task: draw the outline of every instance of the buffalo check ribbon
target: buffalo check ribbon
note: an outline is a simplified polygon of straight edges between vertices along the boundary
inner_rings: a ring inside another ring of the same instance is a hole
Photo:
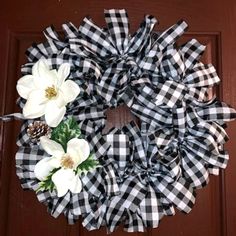
[[[219,169],[226,168],[229,157],[223,146],[228,139],[225,129],[225,123],[236,118],[236,112],[233,108],[211,96],[213,86],[219,84],[220,80],[213,65],[200,63],[200,58],[205,49],[195,38],[177,47],[177,41],[184,33],[188,27],[185,21],[181,20],[162,32],[152,32],[157,22],[156,18],[150,15],[145,16],[135,34],[130,35],[128,13],[124,10],[104,10],[106,27],[102,28],[94,23],[89,17],[85,17],[78,28],[71,23],[63,24],[64,40],[60,38],[53,26],[47,28],[44,32],[47,41],[39,44],[34,43],[27,51],[28,62],[21,69],[23,75],[31,74],[34,63],[41,59],[46,59],[51,69],[56,69],[63,63],[69,63],[71,67],[69,78],[77,83],[81,89],[80,96],[68,105],[65,119],[72,116],[76,119],[84,136],[100,165],[96,170],[80,176],[84,189],[78,194],[68,193],[59,199],[55,191],[36,192],[38,200],[46,205],[50,214],[54,217],[64,214],[71,225],[81,217],[83,226],[90,230],[98,229],[103,225],[109,233],[114,231],[119,224],[123,224],[125,230],[129,232],[143,231],[148,227],[157,228],[164,215],[174,215],[176,208],[186,213],[190,212],[195,202],[196,189],[204,187],[209,181],[209,174],[219,174]],[[0,117],[4,121],[18,119],[23,121],[17,143],[19,148],[16,157],[16,171],[24,189],[37,190],[39,183],[34,174],[34,168],[37,162],[48,155],[37,143],[32,143],[27,134],[27,127],[35,120],[26,120],[20,112]],[[139,120],[139,124],[132,122],[120,128],[113,128],[105,133],[104,128],[106,124],[106,110],[125,103]],[[26,102],[21,97],[16,103],[22,109]]]

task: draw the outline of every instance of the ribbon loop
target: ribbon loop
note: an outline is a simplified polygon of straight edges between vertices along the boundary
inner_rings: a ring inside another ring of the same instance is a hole
[[[104,11],[105,15],[105,19],[107,24],[111,39],[113,41],[113,45],[115,45],[119,54],[122,55],[124,52],[128,44],[129,38],[129,25],[127,12],[124,9],[120,10],[110,9],[112,10],[106,10]]]

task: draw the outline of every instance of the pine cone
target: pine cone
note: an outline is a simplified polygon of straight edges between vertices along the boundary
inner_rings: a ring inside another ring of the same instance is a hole
[[[27,133],[32,142],[36,143],[37,142],[38,142],[40,137],[45,136],[46,136],[50,138],[51,134],[51,128],[44,122],[40,121],[36,121],[30,124],[29,125],[27,129]]]

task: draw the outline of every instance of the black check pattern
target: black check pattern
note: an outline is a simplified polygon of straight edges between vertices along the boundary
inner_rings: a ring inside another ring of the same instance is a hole
[[[218,99],[212,99],[209,104],[197,108],[196,111],[199,117],[200,117],[204,120],[207,120],[217,122],[227,122],[231,120],[236,118],[236,115],[233,108],[224,103],[217,100]]]
[[[123,9],[124,10],[119,10],[113,9],[111,10],[106,10],[104,11],[105,15],[105,19],[107,24],[108,29],[113,45],[116,45],[116,48],[119,54],[123,54],[128,44],[129,40],[129,24],[127,12]]]
[[[113,232],[122,223],[126,232],[144,232],[146,227],[156,228],[164,215],[175,215],[175,207],[186,213],[190,212],[195,202],[196,189],[204,187],[209,181],[209,174],[219,175],[219,170],[226,167],[229,157],[223,146],[228,139],[225,129],[225,123],[236,118],[236,111],[226,104],[215,99],[209,99],[209,89],[221,82],[212,64],[205,65],[199,61],[205,49],[195,38],[177,47],[176,40],[187,30],[187,23],[181,20],[163,32],[152,32],[157,21],[153,16],[147,15],[136,32],[130,36],[128,15],[126,10],[105,10],[106,29],[99,27],[88,17],[84,18],[79,28],[70,23],[64,24],[65,40],[61,40],[53,26],[47,28],[44,32],[47,42],[32,45],[27,51],[28,63],[22,66],[22,75],[31,74],[34,63],[43,58],[47,60],[52,69],[57,69],[63,62],[71,63],[71,72],[69,78],[75,81],[81,88],[80,96],[68,105],[65,119],[70,116],[74,116],[80,126],[83,136],[87,139],[94,155],[101,165],[95,170],[81,175],[83,190],[78,194],[67,193],[64,197],[58,199],[56,191],[37,192],[37,199],[46,205],[50,214],[54,217],[64,214],[68,220],[69,224],[73,224],[82,216],[82,225],[91,231],[106,225],[108,233]],[[34,174],[35,164],[47,155],[37,144],[31,142],[27,134],[27,127],[34,120],[25,120],[22,114],[15,113],[1,117],[3,121],[19,119],[24,121],[17,142],[19,149],[16,155],[16,171],[24,189],[38,190],[39,183]],[[104,134],[107,108],[119,106],[124,103],[129,107],[132,113],[140,119],[140,128],[134,121],[119,129],[115,128]],[[24,107],[26,101],[20,97],[17,102],[20,108]]]
[[[186,70],[191,70],[194,65],[198,62],[206,47],[207,46],[202,45],[195,39],[191,39],[191,40],[181,46],[181,50],[182,54],[185,59],[185,64]]]
[[[182,20],[181,20],[174,25],[170,27],[161,34],[155,42],[155,44],[157,44],[159,48],[159,50],[163,50],[164,49],[168,46],[172,44],[187,30],[188,26],[186,22]]]
[[[107,153],[108,159],[114,160],[113,161],[114,165],[117,170],[119,170],[120,171],[116,174],[119,175],[121,179],[122,178],[128,165],[132,163],[131,155],[130,150],[130,144],[128,136],[124,134],[117,134],[115,133],[113,134],[109,132],[108,136],[107,134],[106,137],[106,141],[110,147]]]

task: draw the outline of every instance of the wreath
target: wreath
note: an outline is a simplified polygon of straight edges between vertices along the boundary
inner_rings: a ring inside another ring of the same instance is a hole
[[[146,227],[158,227],[159,221],[166,215],[174,215],[176,208],[186,213],[190,212],[195,202],[196,190],[205,186],[209,180],[209,174],[218,175],[220,168],[225,168],[228,161],[228,155],[223,146],[228,139],[225,129],[225,123],[236,118],[236,111],[215,97],[210,97],[213,86],[220,83],[213,64],[203,64],[199,60],[205,49],[195,38],[178,47],[176,41],[187,30],[187,23],[181,20],[163,32],[152,32],[157,21],[153,16],[147,15],[136,32],[130,36],[128,16],[126,10],[105,10],[106,28],[102,28],[93,23],[90,18],[85,17],[78,29],[71,23],[63,24],[65,38],[61,40],[52,26],[43,31],[47,41],[39,44],[33,44],[26,52],[29,62],[22,66],[22,76],[17,83],[17,90],[20,96],[17,102],[23,112],[19,114],[6,115],[3,120],[18,118],[23,120],[17,144],[19,148],[16,157],[16,169],[23,189],[34,190],[39,201],[47,205],[48,211],[54,218],[64,213],[71,225],[81,216],[83,226],[90,230],[98,229],[106,225],[108,232],[113,232],[121,222],[127,232],[144,231]],[[123,104],[127,105],[131,111],[140,121],[139,125],[133,121],[120,128],[114,127],[105,134],[106,116],[107,109],[118,107]]]

